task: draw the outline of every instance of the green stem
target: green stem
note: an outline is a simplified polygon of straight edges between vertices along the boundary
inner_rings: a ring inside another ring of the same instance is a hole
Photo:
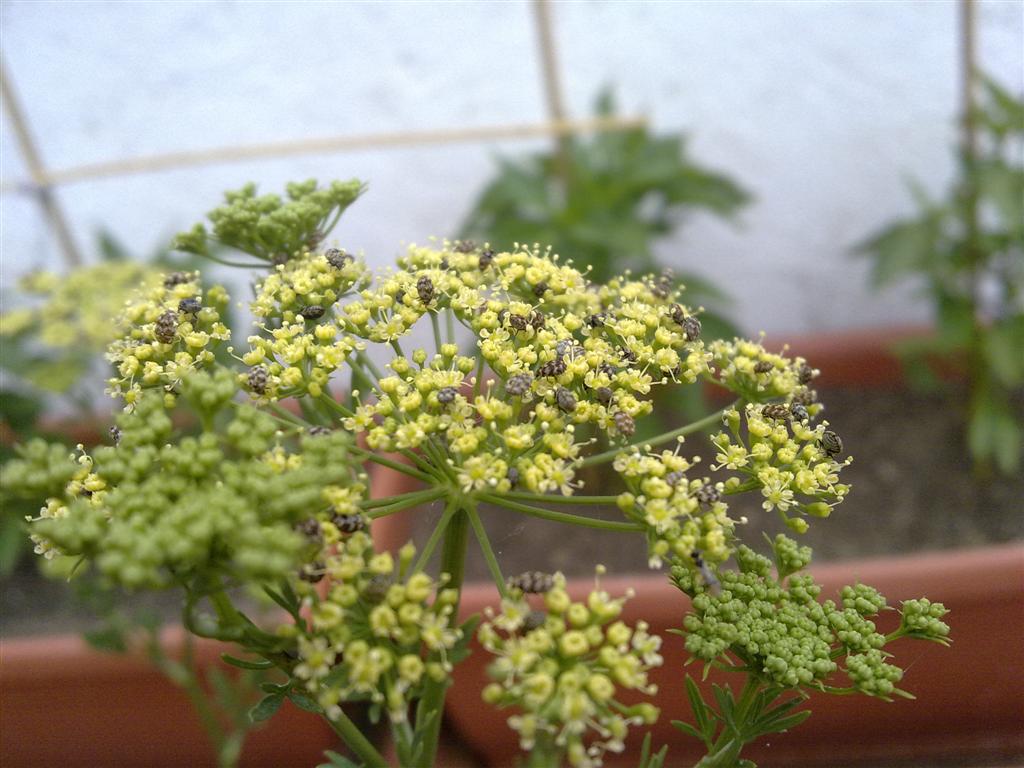
[[[445,533],[449,523],[458,508],[452,499],[446,506],[438,522],[420,553],[413,567],[412,573],[416,573],[422,570],[427,564],[437,544]]]
[[[424,482],[430,483],[435,479],[425,473],[406,464],[389,459],[367,450],[356,447],[350,447],[348,450],[361,459],[373,462],[418,479]]]
[[[417,707],[417,731],[424,734],[418,768],[430,768],[434,765],[443,715],[444,701],[450,678],[446,677],[440,681],[429,679],[425,686],[424,694]],[[469,522],[468,512],[459,508],[452,503],[454,512],[445,532],[440,571],[450,576],[444,588],[458,590],[452,615],[457,620],[464,574]]]
[[[454,315],[453,310],[449,307],[446,312],[446,335],[448,343],[454,343],[455,332],[454,329]]]
[[[516,492],[512,491],[500,494],[502,497],[522,501],[567,505],[584,505],[593,504],[616,505],[618,496],[599,496],[573,495],[567,496],[551,494],[537,494],[525,492]]]
[[[468,510],[469,520],[480,546],[483,555],[496,586],[501,596],[506,598],[507,594],[506,583],[501,571],[498,561],[476,508]]]
[[[638,532],[644,530],[640,525],[634,523],[602,520],[549,510],[519,503],[501,496],[486,494],[481,494],[480,499],[484,501],[532,516],[551,521],[592,528],[602,530],[624,532]]]
[[[367,768],[388,768],[388,764],[373,745],[339,707],[337,719],[325,716],[325,718],[332,728],[362,761],[366,764]]]
[[[407,498],[389,505],[381,506],[367,511],[365,515],[371,519],[378,519],[418,505],[429,503],[438,499],[447,493],[447,489],[441,488],[434,488],[424,492],[417,498]]]
[[[577,466],[584,467],[606,462],[613,459],[621,453],[627,453],[635,449],[659,445],[683,436],[702,431],[718,423],[726,410],[735,406],[739,402],[738,400],[704,418],[652,438],[612,449],[586,458]]]
[[[438,320],[437,312],[431,310],[429,313],[431,321],[436,348],[436,352],[440,353],[442,342],[439,323]]]
[[[474,384],[474,401],[479,397],[483,384],[482,384],[485,360],[481,353],[478,362]]]

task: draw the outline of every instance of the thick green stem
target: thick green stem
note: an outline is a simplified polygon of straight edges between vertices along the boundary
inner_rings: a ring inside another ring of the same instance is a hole
[[[479,497],[483,501],[546,520],[602,530],[624,532],[638,532],[644,529],[636,523],[603,520],[554,511],[519,503],[502,496],[484,494]]]
[[[413,567],[413,573],[421,571],[427,564],[437,544],[441,538],[447,531],[448,524],[457,510],[457,505],[450,500],[443,512],[441,517],[420,553]]]
[[[388,768],[388,764],[373,745],[339,707],[337,717],[324,717],[332,728],[352,750],[368,768]]]
[[[430,768],[434,765],[443,715],[444,700],[450,679],[446,677],[440,681],[431,679],[426,683],[424,694],[417,707],[417,732],[424,733],[418,768]],[[457,594],[452,616],[457,617],[464,573],[469,524],[469,513],[465,510],[456,508],[445,533],[440,570],[450,576],[445,588],[457,590]]]
[[[648,446],[657,446],[673,440],[680,437],[702,431],[719,423],[726,410],[735,406],[738,401],[734,402],[702,419],[661,434],[655,437],[624,446],[613,448],[609,450],[586,458],[577,466],[584,467],[602,463],[612,460],[621,453],[625,453]]]

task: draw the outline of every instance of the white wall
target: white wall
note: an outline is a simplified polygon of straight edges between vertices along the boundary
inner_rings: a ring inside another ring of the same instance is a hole
[[[615,83],[625,113],[645,112],[659,129],[688,131],[698,160],[727,171],[757,195],[739,230],[699,216],[663,254],[728,286],[737,301],[734,314],[748,330],[783,334],[927,319],[927,309],[907,290],[874,295],[866,287],[865,266],[848,255],[852,244],[890,219],[913,210],[903,179],[913,175],[938,194],[950,178],[958,92],[956,3],[922,0],[804,2],[556,3],[553,13],[571,113],[584,116],[601,84]],[[336,134],[539,121],[545,117],[531,6],[526,2],[419,3],[55,2],[4,0],[1,12],[3,54],[48,166],[55,168],[157,152]],[[222,190],[252,179],[268,192],[295,178],[361,177],[372,187],[335,232],[345,247],[364,249],[373,262],[384,263],[407,241],[451,233],[491,170],[494,155],[526,152],[536,141],[361,152],[217,166],[74,184],[59,191],[81,245],[91,248],[93,230],[104,225],[142,253],[216,204]],[[1024,4],[1015,0],[983,0],[978,11],[982,66],[1017,92],[1024,90]],[[40,264],[60,266],[57,250],[30,198],[7,193],[0,198],[2,284]],[[25,177],[7,121],[0,143],[5,181]]]

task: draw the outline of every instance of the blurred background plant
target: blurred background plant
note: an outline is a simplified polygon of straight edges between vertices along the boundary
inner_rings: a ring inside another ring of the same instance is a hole
[[[554,253],[573,260],[582,269],[589,266],[591,279],[600,283],[627,269],[639,274],[659,271],[665,266],[656,255],[656,244],[677,232],[689,214],[702,210],[730,220],[750,201],[750,194],[725,175],[700,166],[688,154],[683,133],[655,135],[645,126],[600,133],[588,137],[568,135],[551,149],[519,158],[500,158],[497,176],[485,186],[460,227],[459,238],[485,241],[500,249],[510,249],[515,242],[550,244]],[[721,314],[728,295],[712,282],[680,267],[687,265],[686,259],[672,258],[675,278],[686,286],[688,303],[706,303],[717,309],[701,315],[705,339],[735,336],[736,327]],[[594,112],[598,119],[618,116],[613,90],[605,87],[596,98]]]
[[[916,277],[935,312],[936,334],[900,343],[899,347],[911,382],[920,388],[933,391],[943,385],[939,372],[952,369],[968,379],[966,442],[978,472],[985,476],[993,466],[1008,476],[1019,469],[1024,436],[1018,416],[1020,392],[1024,386],[1024,102],[989,78],[981,78],[981,99],[969,99],[964,118],[964,139],[959,152],[959,174],[944,197],[932,200],[918,184],[911,185],[920,210],[917,216],[894,222],[857,248],[872,260],[871,282],[879,288]]]
[[[110,233],[101,230],[96,237],[97,262],[61,273],[38,271],[28,274],[4,298],[8,307],[13,297],[16,306],[0,315],[0,342],[3,346],[0,372],[0,467],[16,455],[14,443],[24,444],[37,436],[65,443],[70,451],[77,442],[95,443],[100,438],[95,425],[106,419],[107,404],[96,395],[109,372],[103,353],[117,334],[117,319],[127,299],[137,288],[158,284],[164,271],[193,270],[202,259],[176,254],[168,247],[158,247],[146,255],[133,253]],[[25,515],[37,513],[36,494],[60,492],[64,481],[56,477],[48,486],[46,478],[40,478],[27,497],[21,496],[11,484],[0,482],[0,576],[10,574],[28,543],[22,522]]]

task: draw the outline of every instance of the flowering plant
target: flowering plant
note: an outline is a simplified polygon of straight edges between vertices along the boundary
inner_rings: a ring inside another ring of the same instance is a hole
[[[70,458],[28,451],[9,479],[30,482],[37,472],[62,472],[65,492],[48,500],[30,527],[39,554],[73,559],[110,582],[133,589],[180,589],[184,595],[183,623],[193,634],[236,643],[245,657],[224,656],[237,667],[275,672],[252,716],[269,718],[285,699],[325,716],[363,766],[387,765],[377,748],[350,720],[346,704],[365,701],[373,718],[387,717],[401,766],[434,765],[446,688],[473,638],[494,658],[485,701],[512,710],[509,721],[533,765],[599,766],[606,751],[622,751],[629,730],[653,723],[659,711],[650,701],[624,702],[656,693],[647,673],[662,663],[660,638],[619,618],[628,595],[612,596],[597,585],[583,603],[571,600],[562,575],[537,571],[506,578],[490,543],[480,507],[485,503],[555,522],[645,536],[652,568],[665,568],[693,606],[680,630],[692,659],[745,677],[739,697],[719,686],[713,707],[687,677],[695,721],[678,725],[708,747],[702,766],[750,765],[738,756],[750,740],[797,725],[809,713],[795,711],[808,690],[896,697],[901,674],[884,646],[902,635],[946,642],[945,608],[923,600],[905,602],[899,629],[883,636],[870,618],[887,607],[884,596],[858,583],[825,603],[805,569],[811,552],[780,533],[766,558],[738,542],[746,517],[732,513],[751,495],[755,512],[776,513],[784,526],[800,534],[845,498],[843,442],[821,417],[810,365],[749,340],[702,342],[700,316],[663,277],[624,275],[596,285],[571,262],[534,246],[499,252],[458,242],[410,247],[393,268],[374,275],[356,256],[321,245],[337,217],[362,191],[355,181],[318,188],[313,181],[289,186],[287,199],[243,188],[210,214],[212,233],[200,225],[179,240],[179,247],[202,254],[214,242],[242,250],[266,267],[253,292],[254,331],[228,368],[213,353],[231,337],[222,317],[229,300],[223,287],[201,288],[198,273],[173,273],[145,288],[124,308],[121,337],[110,346],[111,392],[124,403],[109,444]],[[702,381],[732,391],[737,401],[718,412],[640,443],[632,439],[656,389],[698,386]],[[420,548],[409,543],[394,554],[377,550],[369,533],[374,521],[406,508],[443,505],[438,525]],[[458,611],[470,534],[483,552],[501,601],[494,611],[461,622]],[[234,600],[241,587],[257,588],[284,609],[279,624],[257,624]],[[397,496],[372,498],[367,470],[372,464],[402,473],[422,487]],[[583,495],[579,469],[609,464],[623,487],[618,496]],[[683,437],[712,427],[715,456],[707,474],[683,448]],[[616,502],[624,519],[611,521],[549,507]],[[406,349],[421,323],[430,328],[434,347]],[[645,748],[642,765],[655,768],[666,758]],[[471,337],[473,354],[459,351]]]

